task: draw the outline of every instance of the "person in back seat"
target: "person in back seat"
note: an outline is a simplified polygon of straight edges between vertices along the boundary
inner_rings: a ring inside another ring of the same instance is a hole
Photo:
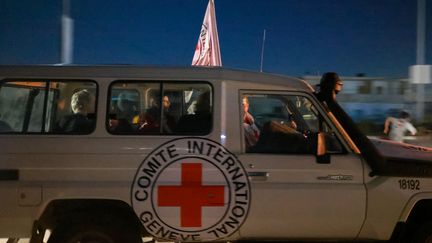
[[[162,128],[164,133],[172,134],[176,123],[174,116],[171,113],[170,106],[171,108],[171,103],[169,97],[166,95],[164,95],[162,100],[163,112],[163,117],[161,122]]]
[[[133,98],[128,92],[123,92],[118,95],[115,105],[110,113],[109,126],[110,131],[116,134],[136,134],[136,129],[132,125],[134,119],[137,108],[134,104]]]
[[[58,124],[57,131],[61,133],[84,134],[88,134],[93,130],[94,126],[94,121],[88,118],[88,112],[90,108],[92,101],[92,95],[86,90],[80,90],[72,95],[71,100],[71,107],[73,114],[64,117],[60,120]]]
[[[152,106],[143,113],[139,115],[134,123],[138,123],[138,133],[154,133],[158,134],[160,132],[167,134],[172,134],[175,126],[175,121],[174,117],[170,113],[170,109],[171,103],[168,96],[164,95],[162,99],[162,111],[159,104],[159,96],[155,96],[153,99]],[[161,110],[162,112],[162,120],[161,117]]]
[[[210,100],[210,92],[208,91],[201,94],[198,98],[195,107],[195,114],[189,114],[181,117],[179,121],[176,126],[175,132],[178,134],[201,135],[207,134],[211,130],[212,126],[212,118]]]

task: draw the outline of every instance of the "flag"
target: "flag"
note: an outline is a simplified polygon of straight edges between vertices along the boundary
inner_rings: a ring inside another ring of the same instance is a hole
[[[209,0],[201,30],[196,47],[192,63],[192,65],[201,66],[222,66],[218,35],[216,19],[214,3],[214,0]]]

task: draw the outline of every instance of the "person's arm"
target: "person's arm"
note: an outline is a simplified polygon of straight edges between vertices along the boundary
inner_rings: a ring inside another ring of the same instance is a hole
[[[385,134],[388,134],[389,130],[389,127],[392,119],[393,118],[389,117],[385,120],[384,129],[383,133]]]
[[[409,122],[406,122],[406,127],[411,134],[412,135],[416,135],[417,131],[415,127]]]

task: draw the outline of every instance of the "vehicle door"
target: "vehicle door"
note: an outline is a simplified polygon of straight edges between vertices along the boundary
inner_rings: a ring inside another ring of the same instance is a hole
[[[302,93],[245,91],[240,92],[240,104],[243,108],[241,114],[241,123],[243,152],[238,156],[249,175],[251,186],[251,206],[248,217],[240,231],[241,237],[254,238],[262,237],[273,238],[294,238],[298,239],[317,238],[331,238],[338,239],[355,238],[360,229],[365,217],[366,192],[363,181],[363,166],[360,157],[351,151],[340,135],[320,107],[310,95]],[[316,155],[318,131],[325,133],[325,142],[327,149],[327,160],[318,160]]]

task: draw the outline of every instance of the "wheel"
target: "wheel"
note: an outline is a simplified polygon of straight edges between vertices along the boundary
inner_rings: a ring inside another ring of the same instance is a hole
[[[97,221],[77,222],[66,222],[55,228],[47,242],[49,243],[143,243],[138,229],[115,219],[111,221],[98,219]]]
[[[432,222],[430,222],[423,224],[415,233],[413,239],[413,243],[432,243]]]

